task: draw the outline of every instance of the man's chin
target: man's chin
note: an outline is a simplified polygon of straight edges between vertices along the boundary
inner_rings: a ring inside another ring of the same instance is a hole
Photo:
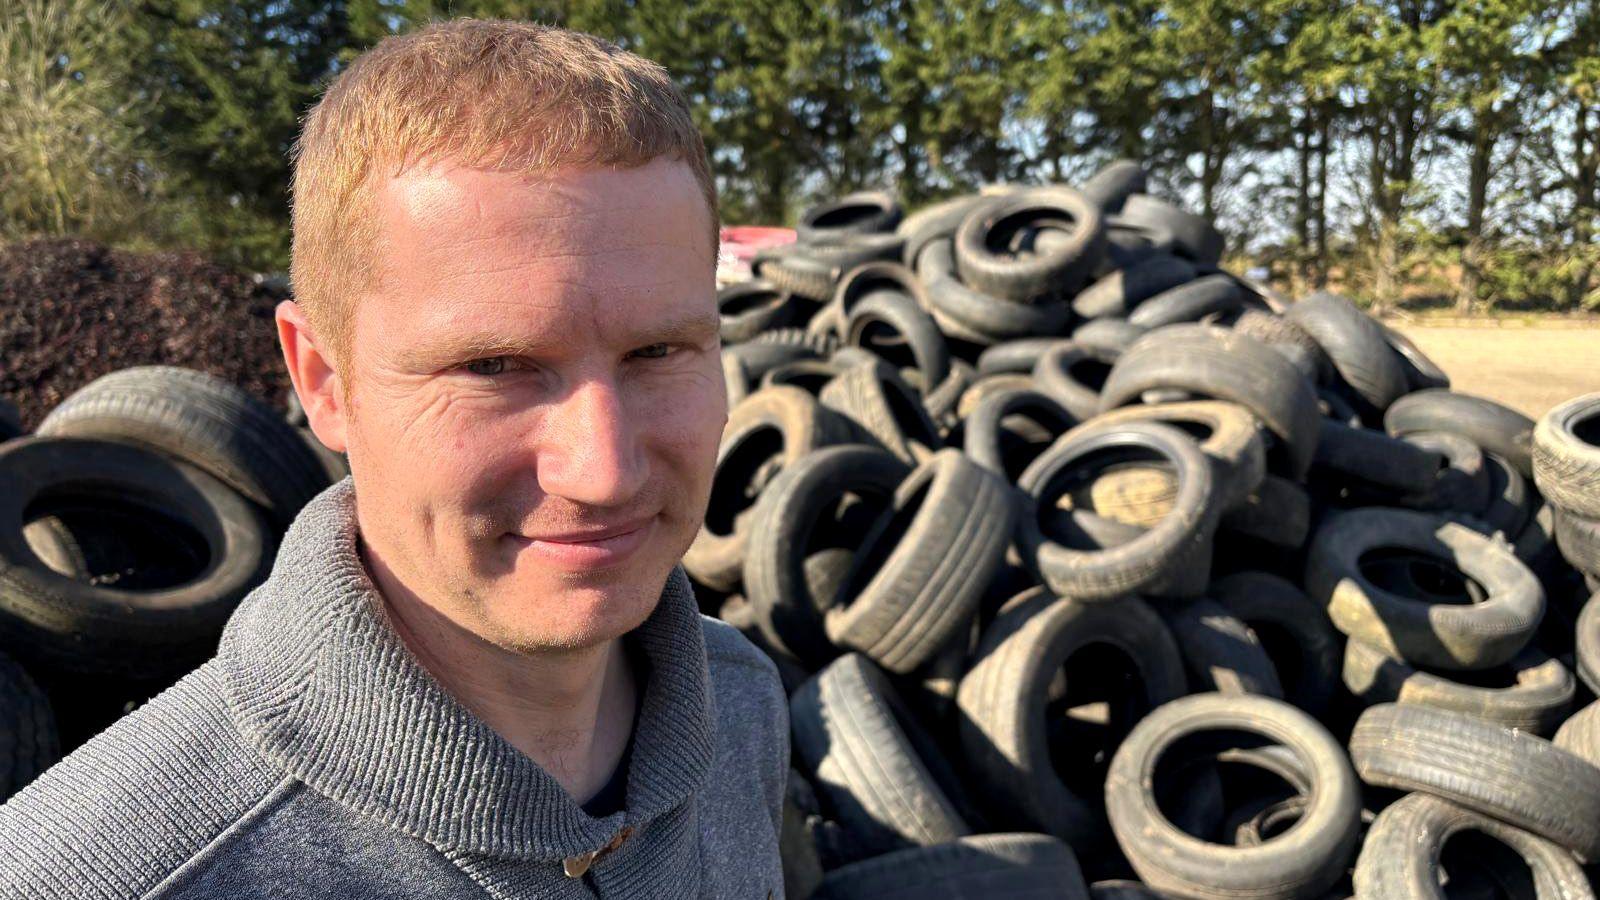
[[[643,580],[640,573],[598,572],[554,578],[525,579],[513,577],[502,579],[488,599],[487,609],[500,645],[524,653],[558,650],[576,650],[604,643],[637,628],[651,615],[659,599],[664,579]]]

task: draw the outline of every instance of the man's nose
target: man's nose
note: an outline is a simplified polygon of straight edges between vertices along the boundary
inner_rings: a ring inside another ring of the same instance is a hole
[[[559,403],[548,409],[543,422],[543,433],[536,464],[540,488],[544,493],[591,506],[625,506],[643,487],[649,473],[636,426],[625,405],[620,386],[609,380],[589,379],[577,384]]]

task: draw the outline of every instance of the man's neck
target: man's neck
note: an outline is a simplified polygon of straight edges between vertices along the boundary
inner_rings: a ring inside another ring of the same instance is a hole
[[[531,653],[511,651],[484,639],[400,584],[392,573],[372,552],[362,554],[400,636],[426,669],[467,708],[557,780],[578,803],[586,802],[606,783],[619,762],[632,729],[638,684],[621,638],[588,648]]]

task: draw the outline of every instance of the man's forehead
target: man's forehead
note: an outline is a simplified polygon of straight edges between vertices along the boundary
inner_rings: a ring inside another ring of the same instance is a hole
[[[686,205],[705,205],[689,167],[673,160],[659,159],[635,168],[565,168],[534,176],[440,163],[414,167],[378,184],[379,213],[386,226],[428,230],[470,230],[485,238],[522,234],[555,239],[586,232],[607,231],[619,223],[667,225],[662,237],[687,244],[697,235],[682,220]]]

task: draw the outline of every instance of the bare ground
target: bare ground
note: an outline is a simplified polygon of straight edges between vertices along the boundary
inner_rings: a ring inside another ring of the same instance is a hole
[[[1600,326],[1532,325],[1487,320],[1481,323],[1440,325],[1392,322],[1451,376],[1453,389],[1497,400],[1537,419],[1551,407],[1580,394],[1600,392]]]

